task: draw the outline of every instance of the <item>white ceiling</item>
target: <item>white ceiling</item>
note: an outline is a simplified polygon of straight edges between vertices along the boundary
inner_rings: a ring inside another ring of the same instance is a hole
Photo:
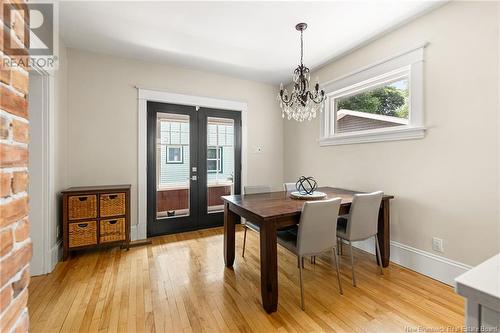
[[[294,27],[297,22],[306,22],[309,26],[304,34],[305,46],[304,64],[311,68],[315,68],[394,27],[438,6],[440,2],[428,1],[393,1],[384,1],[290,2],[90,2],[60,2],[60,32],[66,45],[70,47],[176,65],[249,79],[273,83],[288,82],[291,74],[299,61],[299,34]]]

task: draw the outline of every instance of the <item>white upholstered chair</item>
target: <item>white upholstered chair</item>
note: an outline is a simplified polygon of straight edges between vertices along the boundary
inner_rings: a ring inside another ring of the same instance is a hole
[[[267,193],[271,192],[271,187],[266,185],[259,185],[255,186],[245,186],[244,189],[244,195],[256,194],[261,193]],[[259,232],[259,227],[255,224],[250,221],[246,220],[242,220],[242,224],[244,229],[244,237],[243,242],[242,257],[244,257],[245,251],[246,242],[247,230],[249,228],[256,232]]]
[[[356,286],[356,282],[354,270],[354,261],[352,247],[352,241],[359,241],[374,237],[376,246],[377,258],[377,264],[379,265],[381,274],[383,274],[379,245],[377,237],[379,211],[383,194],[382,190],[373,193],[361,194],[355,194],[351,205],[349,214],[338,217],[337,230],[337,235],[340,239],[348,241],[350,246],[350,251],[352,270],[352,277],[353,285]]]
[[[336,248],[336,240],[335,233],[341,198],[336,198],[327,200],[305,202],[303,206],[297,233],[288,230],[278,231],[278,240],[279,244],[296,254],[300,262],[304,257],[318,255],[327,252],[331,252],[333,259],[334,257],[337,272],[337,276],[340,294],[342,294],[339,265]],[[304,299],[303,276],[303,265],[299,265],[301,300],[301,309],[305,310]]]
[[[283,186],[283,188],[285,192],[289,192],[296,191],[296,183],[284,183]]]

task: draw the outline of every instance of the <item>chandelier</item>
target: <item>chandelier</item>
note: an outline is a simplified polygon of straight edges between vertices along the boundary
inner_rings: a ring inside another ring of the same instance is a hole
[[[300,32],[301,51],[300,64],[295,70],[292,77],[293,81],[293,90],[290,95],[285,87],[283,90],[283,84],[280,85],[280,91],[278,97],[282,111],[282,115],[283,119],[286,115],[289,120],[293,118],[294,120],[299,121],[310,120],[316,117],[317,111],[322,112],[324,106],[325,94],[323,90],[319,91],[319,82],[315,82],[314,91],[309,91],[310,73],[309,68],[303,65],[303,32],[307,27],[307,23],[298,23],[295,28]]]

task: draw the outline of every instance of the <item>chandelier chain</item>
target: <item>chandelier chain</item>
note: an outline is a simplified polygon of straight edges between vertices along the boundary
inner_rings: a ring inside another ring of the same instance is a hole
[[[301,29],[301,53],[300,64],[303,65],[303,32]]]

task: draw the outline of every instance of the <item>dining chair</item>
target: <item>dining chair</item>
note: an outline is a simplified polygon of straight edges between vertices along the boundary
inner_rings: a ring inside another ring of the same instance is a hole
[[[345,215],[339,216],[337,226],[337,231],[336,235],[342,240],[348,241],[350,246],[350,252],[352,271],[352,276],[353,286],[356,286],[356,282],[354,268],[354,263],[352,241],[360,241],[374,237],[376,246],[376,251],[377,263],[380,268],[380,273],[383,275],[379,244],[377,235],[379,211],[383,195],[383,191],[372,192],[374,193],[360,194],[354,194],[349,214]]]
[[[339,260],[337,254],[335,233],[341,198],[335,198],[327,200],[305,202],[303,206],[297,234],[286,230],[278,231],[278,243],[296,255],[300,263],[305,256],[314,256],[331,251],[336,266],[339,289],[340,294],[343,294],[340,278]],[[303,272],[303,265],[298,265],[300,278],[301,306],[302,310],[305,310],[304,299]]]
[[[284,183],[283,186],[283,188],[285,192],[289,192],[296,191],[296,183]]]
[[[266,185],[259,185],[255,186],[244,186],[244,195],[263,193],[267,193],[271,192],[271,187]],[[251,229],[256,232],[259,233],[259,226],[255,224],[250,221],[242,219],[242,223],[244,230],[244,237],[243,242],[242,257],[244,257],[246,244],[247,229]]]

